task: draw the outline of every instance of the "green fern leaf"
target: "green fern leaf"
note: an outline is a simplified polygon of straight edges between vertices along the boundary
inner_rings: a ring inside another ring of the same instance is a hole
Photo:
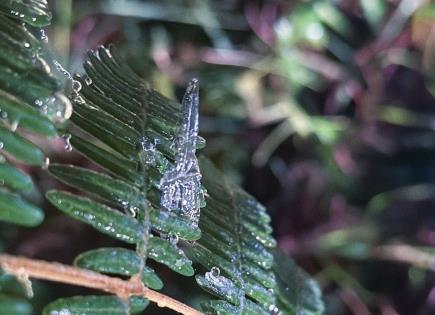
[[[321,291],[316,282],[306,273],[293,262],[293,260],[283,253],[277,250],[274,254],[274,270],[277,280],[277,303],[283,314],[296,315],[300,314],[313,315],[323,314],[324,310],[324,305],[321,296]]]
[[[52,74],[46,58],[41,41],[34,36],[31,31],[37,33],[42,31],[34,27],[44,26],[49,24],[51,17],[45,0],[9,0],[0,2],[0,152],[0,181],[3,185],[0,189],[0,221],[25,226],[36,226],[42,222],[44,215],[41,209],[25,200],[19,193],[25,193],[32,190],[33,186],[31,178],[14,165],[16,160],[29,165],[42,165],[44,161],[44,154],[40,148],[15,131],[18,128],[30,133],[46,137],[52,137],[56,135],[56,128],[48,118],[45,112],[54,112],[53,107],[59,106],[54,101],[59,101],[61,94],[54,95],[61,87],[58,81]],[[6,276],[0,276],[0,314],[28,315],[32,313],[32,306],[25,300],[25,296],[17,296],[15,291],[10,289],[16,287],[16,283],[4,280]],[[53,102],[47,105],[46,100],[50,97]]]
[[[84,78],[76,77],[83,88],[72,97],[75,109],[71,121],[92,137],[79,136],[77,131],[68,136],[74,148],[105,169],[107,173],[94,171],[69,165],[50,164],[49,172],[63,182],[86,193],[90,197],[80,197],[66,192],[52,191],[47,193],[48,200],[60,210],[75,218],[92,226],[99,231],[112,237],[137,246],[136,252],[121,248],[102,248],[89,251],[78,256],[75,261],[76,265],[103,273],[125,276],[140,275],[145,285],[155,289],[162,289],[163,283],[152,269],[145,264],[146,259],[150,259],[166,266],[179,274],[191,277],[194,273],[192,263],[180,248],[178,243],[197,240],[201,237],[201,230],[180,212],[163,209],[160,205],[160,196],[159,183],[162,176],[173,166],[176,153],[171,145],[177,134],[180,122],[180,105],[165,98],[150,88],[116,57],[114,50],[102,47],[90,54],[85,66],[86,74]]]
[[[14,18],[17,18],[33,26],[41,27],[49,25],[51,21],[51,13],[48,8],[47,0],[4,0],[0,5],[0,10],[6,14]]]
[[[0,293],[0,314],[23,315],[31,315],[32,313],[32,308],[30,304],[23,298],[6,295]]]
[[[209,270],[205,275],[196,275],[197,283],[204,289],[221,299],[207,302],[202,305],[204,312],[212,314],[268,314],[272,313],[293,314],[285,308],[293,304],[292,310],[298,307],[295,301],[280,293],[281,282],[276,280],[273,250],[277,243],[271,235],[270,218],[261,204],[235,184],[230,183],[206,158],[200,158],[200,167],[206,191],[206,206],[202,209],[198,228],[175,211],[167,211],[161,207],[160,179],[172,168],[176,156],[172,144],[180,127],[180,106],[152,90],[123,64],[112,49],[101,47],[97,52],[91,53],[85,65],[86,77],[79,79],[83,89],[74,97],[76,110],[72,118],[73,123],[93,137],[89,140],[72,133],[71,142],[74,148],[105,169],[108,173],[98,172],[69,165],[51,165],[48,171],[63,182],[88,194],[91,198],[75,196],[69,193],[52,191],[46,195],[57,208],[107,234],[128,243],[139,244],[136,252],[121,248],[102,248],[89,251],[78,256],[75,261],[76,265],[103,273],[130,276],[139,273],[147,286],[160,288],[163,284],[151,268],[143,265],[144,257],[154,260],[186,276],[191,276],[194,272],[190,261],[176,245],[178,241],[182,244],[187,256]],[[146,252],[140,252],[140,243],[146,235]]]
[[[32,307],[26,299],[27,293],[21,284],[12,276],[7,274],[3,274],[1,269],[0,272],[0,314],[21,315],[32,315]]]
[[[27,28],[27,23],[36,26],[49,23],[49,19],[42,21],[50,15],[45,1],[25,1],[13,0],[1,2],[0,7],[0,135],[1,162],[0,167],[0,179],[4,185],[0,190],[0,220],[16,224],[31,226],[39,224],[43,218],[43,214],[41,210],[25,201],[17,192],[29,192],[33,187],[30,177],[18,169],[11,160],[17,160],[29,165],[43,165],[45,156],[40,148],[16,132],[15,129],[20,128],[27,132],[49,137],[56,136],[56,129],[54,125],[38,107],[46,98],[51,96],[61,88],[57,79],[52,75],[43,51],[41,41],[34,36]]]
[[[197,281],[200,286],[223,300],[216,302],[209,302],[203,305],[205,311],[212,314],[231,313],[234,309],[236,313],[249,314],[266,314],[275,308],[275,277],[271,269],[273,257],[269,250],[277,244],[271,236],[270,219],[265,210],[256,200],[236,185],[231,183],[207,159],[203,158],[199,161],[203,177],[203,181],[208,193],[206,200],[207,205],[202,211],[199,225],[204,236],[188,249],[189,256],[209,270],[204,277],[197,275]]]
[[[128,276],[132,276],[139,273],[140,259],[136,252],[123,248],[102,248],[90,251],[80,254],[75,260],[74,264],[80,267],[97,271],[102,273]],[[151,268],[144,266],[143,281],[145,285],[153,289],[159,290],[163,287],[163,283]]]
[[[148,305],[148,300],[138,297],[131,297],[129,303],[124,303],[118,298],[114,296],[74,296],[76,297],[63,298],[49,304],[43,309],[43,315],[63,314],[74,315],[125,315],[127,310],[129,310],[131,314],[137,314],[143,311]]]

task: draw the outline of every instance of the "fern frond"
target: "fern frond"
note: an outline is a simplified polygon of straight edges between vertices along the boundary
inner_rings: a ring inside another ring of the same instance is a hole
[[[317,283],[304,271],[299,267],[286,255],[277,249],[274,253],[274,265],[273,269],[277,279],[277,287],[276,292],[277,300],[277,304],[280,310],[285,314],[296,314],[316,315],[323,314],[325,307],[322,300],[322,293]]]
[[[45,307],[43,311],[43,315],[63,314],[63,312],[69,315],[81,315],[85,314],[100,315],[125,315],[127,311],[130,314],[139,314],[146,308],[149,302],[143,298],[135,297],[130,298],[129,304],[128,306],[114,296],[75,296],[77,297],[63,298],[58,300]]]
[[[65,102],[69,102],[62,94],[55,94],[61,87],[59,82],[52,74],[44,53],[42,41],[32,34],[42,32],[38,27],[48,25],[51,17],[45,0],[16,0],[0,2],[0,119],[0,179],[1,184],[0,193],[0,221],[25,226],[35,226],[41,223],[44,217],[43,211],[28,201],[21,195],[30,192],[33,188],[32,178],[17,167],[17,162],[29,165],[44,165],[45,155],[38,146],[26,139],[25,133],[31,133],[46,137],[52,137],[56,135],[56,129],[46,114],[58,106],[56,102],[62,97]],[[17,282],[9,276],[0,274],[0,314],[31,315],[32,307],[26,300],[26,294],[20,290],[14,290],[19,286]],[[52,102],[47,105],[47,98]]]
[[[0,5],[0,11],[12,17],[13,18],[17,18],[30,25],[39,27],[48,26],[51,22],[51,13],[49,10],[47,0],[9,0],[3,1]]]
[[[117,56],[113,48],[100,47],[97,51],[91,52],[85,65],[86,77],[78,79],[82,86],[81,92],[73,97],[75,108],[71,121],[82,130],[71,129],[73,134],[68,136],[74,148],[105,169],[105,173],[68,165],[51,165],[48,171],[63,182],[86,193],[86,197],[58,191],[47,192],[47,197],[58,209],[92,226],[101,232],[125,242],[138,245],[136,251],[124,248],[102,248],[89,251],[78,256],[75,261],[76,265],[99,272],[126,276],[139,275],[145,285],[159,290],[163,284],[154,271],[144,263],[148,257],[183,275],[190,276],[194,273],[189,257],[209,270],[204,276],[197,275],[196,280],[201,287],[222,300],[204,302],[203,311],[212,314],[268,314],[272,313],[293,314],[291,309],[279,309],[278,305],[292,305],[293,301],[279,295],[279,286],[275,275],[273,249],[277,243],[271,235],[270,218],[261,204],[239,187],[231,182],[204,157],[200,159],[199,167],[203,177],[202,184],[207,191],[198,226],[178,209],[169,209],[162,205],[162,178],[178,169],[180,149],[185,159],[200,142],[195,140],[177,147],[176,142],[179,131],[186,127],[180,105],[160,95],[134,74]],[[178,247],[178,243],[182,244],[187,255]],[[196,163],[190,162],[189,167]]]
[[[276,285],[275,276],[271,269],[273,262],[273,256],[270,250],[277,244],[271,235],[270,219],[263,206],[241,188],[227,180],[223,174],[206,159],[202,157],[200,165],[203,176],[203,183],[207,190],[206,203],[207,205],[202,211],[199,225],[203,235],[196,243],[189,248],[189,253],[191,257],[209,270],[204,277],[199,275],[195,276],[200,286],[223,300],[209,302],[202,306],[211,314],[267,314],[271,311],[276,311],[274,290]]]
[[[49,172],[65,183],[86,193],[90,197],[80,197],[66,192],[54,191],[47,192],[47,198],[60,210],[92,226],[101,232],[130,244],[136,244],[136,252],[125,248],[102,248],[89,251],[77,257],[75,263],[79,266],[106,273],[131,276],[139,274],[145,285],[159,290],[163,284],[154,271],[146,265],[146,258],[154,260],[185,276],[192,276],[194,272],[191,260],[187,258],[178,245],[178,241],[193,241],[200,238],[201,232],[195,223],[181,211],[161,207],[160,179],[173,169],[176,163],[177,149],[171,145],[177,137],[182,118],[180,105],[163,97],[152,89],[119,60],[112,48],[101,47],[96,51],[90,53],[84,67],[86,71],[86,77],[77,79],[81,86],[80,93],[73,95],[74,113],[71,120],[81,131],[75,130],[68,136],[73,147],[106,170],[107,174],[69,165],[50,165]]]
[[[0,191],[0,220],[17,224],[31,226],[39,224],[43,217],[42,210],[24,200],[18,193],[31,191],[33,187],[30,177],[14,166],[13,159],[29,165],[43,165],[45,155],[38,147],[16,131],[17,128],[32,133],[50,137],[56,135],[56,129],[52,123],[37,106],[38,102],[52,95],[60,89],[59,82],[52,75],[44,55],[41,41],[34,36],[27,28],[29,23],[36,26],[40,24],[40,15],[50,15],[41,1],[6,1],[0,5],[0,116],[0,148],[2,152],[0,168],[0,178],[4,185]]]

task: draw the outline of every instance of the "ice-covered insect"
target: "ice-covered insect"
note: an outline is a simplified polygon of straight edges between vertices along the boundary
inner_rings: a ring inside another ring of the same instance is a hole
[[[170,211],[178,211],[182,216],[187,218],[196,227],[199,220],[199,212],[201,201],[203,197],[200,180],[201,176],[197,159],[195,154],[198,140],[199,91],[199,83],[197,79],[192,79],[189,84],[182,101],[181,107],[180,128],[177,136],[172,145],[175,152],[175,159],[174,166],[163,175],[160,182],[160,188],[162,192],[161,201],[161,206]]]

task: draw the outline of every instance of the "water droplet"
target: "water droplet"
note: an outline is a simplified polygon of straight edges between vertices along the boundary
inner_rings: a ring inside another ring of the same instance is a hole
[[[279,309],[275,304],[270,304],[272,305],[269,305],[268,309],[271,315],[272,314],[277,314],[275,315],[281,314],[280,310]]]
[[[86,86],[87,84],[88,86],[92,84],[93,83],[92,79],[88,76],[86,76],[85,79]]]
[[[75,93],[81,92],[80,91],[82,88],[81,82],[77,80],[73,80],[72,83],[72,88]]]
[[[1,113],[0,114],[2,119],[7,119],[8,115],[9,114],[5,111],[1,111]]]
[[[19,125],[19,121],[18,120],[14,120],[10,125],[10,130],[13,132],[15,132],[17,129]]]
[[[24,43],[24,47],[29,48],[30,47],[30,43],[26,42]]]
[[[40,38],[44,43],[48,43],[48,37],[44,29],[40,29]]]
[[[66,77],[72,81],[73,79],[70,73],[56,60],[53,61],[53,62],[57,70],[60,72]]]
[[[220,269],[217,267],[212,267],[210,271],[210,272],[213,277],[217,277],[220,276]]]
[[[40,109],[41,114],[45,115],[51,120],[56,123],[62,123],[69,119],[72,114],[73,109],[72,105],[70,101],[64,94],[58,92],[51,96],[35,101],[35,103]]]
[[[64,136],[63,134],[64,141],[65,143],[64,148],[67,152],[71,152],[73,148],[72,147],[71,142],[70,144],[71,134],[65,134]]]
[[[40,57],[39,54],[35,54],[35,55],[33,59],[34,64],[36,65],[45,72],[47,73],[51,73],[51,69],[47,62],[44,58]]]
[[[155,158],[156,148],[154,144],[148,138],[144,137],[140,142],[140,148],[139,157],[140,161],[144,164],[151,165],[155,165],[156,160]]]
[[[49,157],[45,157],[44,162],[42,166],[43,171],[44,170],[47,170],[49,166],[50,162],[50,161]]]
[[[4,146],[4,143],[2,142],[0,142],[0,150],[2,150]]]
[[[179,240],[179,239],[178,235],[172,232],[170,232],[168,236],[168,239],[172,245],[177,245]]]

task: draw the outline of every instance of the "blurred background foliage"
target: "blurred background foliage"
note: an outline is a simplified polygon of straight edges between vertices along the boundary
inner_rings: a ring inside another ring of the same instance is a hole
[[[53,24],[46,31],[51,49],[56,52],[58,60],[72,72],[81,73],[85,52],[102,44],[114,43],[133,69],[166,96],[180,99],[188,80],[196,75],[201,83],[201,133],[208,143],[205,152],[228,174],[268,207],[279,246],[319,281],[324,292],[328,314],[435,314],[435,4],[427,0],[318,0],[314,1],[182,0],[139,1],[131,0],[52,0]],[[39,206],[46,209],[46,221],[39,227],[31,230],[8,226],[1,229],[7,252],[38,258],[59,260],[68,263],[84,249],[114,245],[87,226],[62,215],[41,200]],[[166,293],[198,301],[202,293],[191,283],[166,271]],[[38,306],[58,296],[88,293],[82,289],[43,283],[34,301]],[[89,163],[75,152],[65,152],[62,139],[56,139],[46,151],[51,151],[52,161],[79,165]],[[33,176],[41,191],[60,185],[38,168],[34,168]],[[154,314],[164,314],[159,309],[150,310]]]

